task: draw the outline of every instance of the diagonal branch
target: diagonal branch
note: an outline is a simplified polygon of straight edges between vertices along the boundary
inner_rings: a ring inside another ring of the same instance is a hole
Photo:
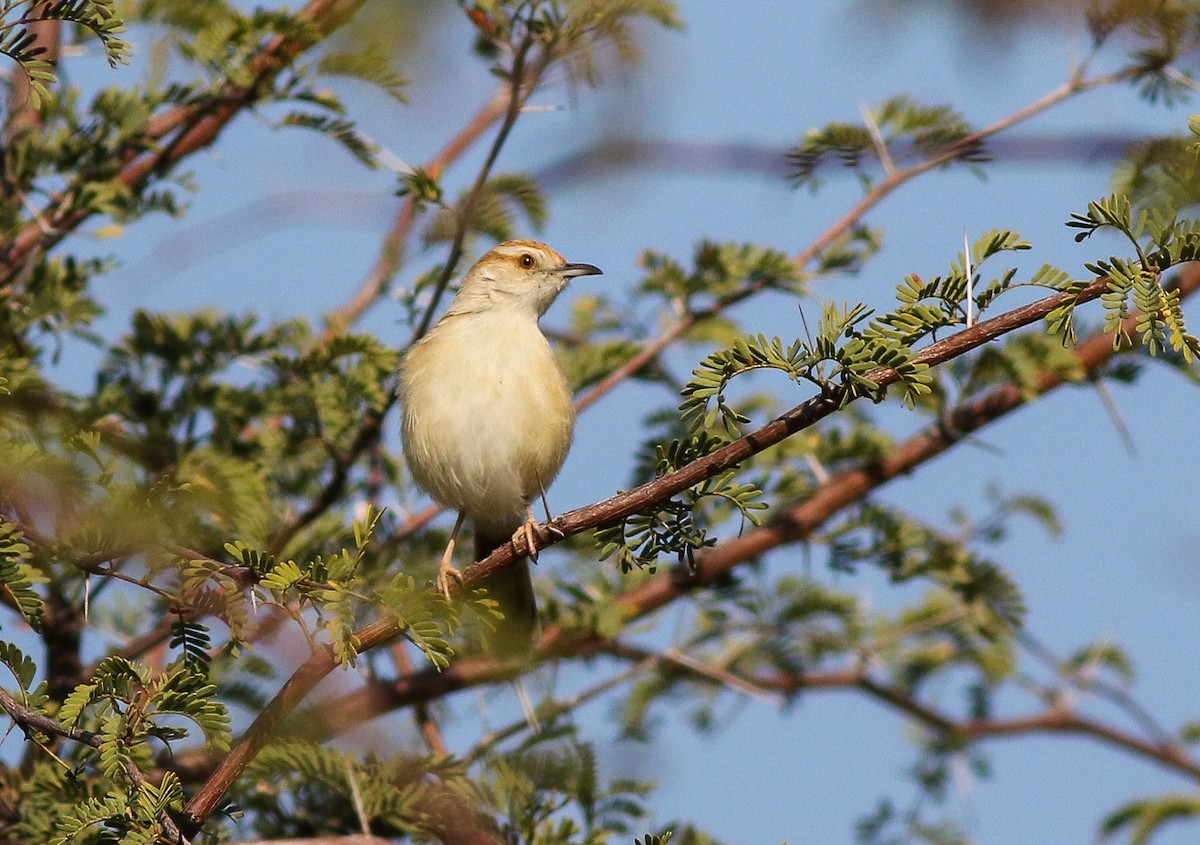
[[[413,335],[412,343],[418,340],[428,331],[441,298],[454,275],[463,250],[465,240],[475,206],[505,143],[521,112],[522,107],[536,86],[537,82],[554,57],[554,53],[548,46],[531,65],[526,61],[534,44],[534,32],[528,31],[514,52],[506,108],[500,127],[486,158],[466,196],[458,215],[449,255],[444,263],[442,272],[434,285],[431,298]]]
[[[839,669],[739,677],[742,683],[756,690],[771,690],[789,697],[808,691],[829,690],[856,690],[904,714],[939,736],[949,745],[974,743],[981,740],[1046,732],[1084,735],[1118,747],[1200,782],[1200,761],[1177,744],[1143,737],[1077,712],[1061,701],[1053,703],[1038,713],[1018,717],[963,719],[920,700],[908,689],[876,679],[864,666]],[[666,672],[688,675],[702,682],[714,683],[711,670],[698,668],[669,654],[658,655],[635,646],[610,642],[601,647],[604,652],[641,665],[653,660]]]
[[[797,267],[805,268],[854,227],[865,215],[898,189],[922,174],[950,163],[985,140],[1035,116],[1072,97],[1089,90],[1118,83],[1127,77],[1122,73],[1113,73],[1089,77],[1073,76],[1070,80],[1027,106],[969,135],[937,154],[910,166],[893,172],[876,184],[857,202],[794,259]],[[760,292],[766,287],[765,282],[750,281],[742,288],[721,298],[706,308],[685,315],[655,338],[647,342],[638,353],[610,373],[578,398],[577,405],[580,409],[589,407],[630,377],[648,367],[665,349],[703,321],[719,315]]]
[[[569,512],[536,531],[539,549],[588,529],[607,524],[648,509],[762,451],[828,416],[843,404],[844,392],[834,387],[825,395],[808,400],[760,429],[671,474],[605,501]],[[337,663],[331,648],[317,648],[286,682],[190,802],[187,809],[196,827],[203,823],[222,800],[226,792],[280,724]],[[1107,288],[1109,280],[1100,277],[1076,293],[1058,293],[996,317],[930,345],[913,359],[918,364],[936,365],[955,358],[1016,329],[1042,319],[1057,308],[1097,299]],[[499,664],[488,658],[467,658],[434,677],[415,675],[394,686],[407,682],[427,700],[462,688],[521,674],[529,664],[518,662]],[[470,588],[526,551],[508,543],[486,559],[466,569],[460,589]],[[383,618],[356,631],[360,654],[392,641],[404,631],[397,619]],[[547,630],[542,647],[547,655],[570,652],[571,640],[582,637],[558,627]],[[669,599],[669,594],[639,596],[635,591],[636,602],[628,602],[630,615],[643,615]],[[883,389],[900,379],[895,371],[882,366],[865,375]],[[392,706],[407,703],[392,698]]]
[[[897,477],[908,474],[939,455],[965,437],[1065,383],[1062,375],[1045,371],[1032,391],[1023,392],[1014,385],[1002,385],[950,412],[947,422],[926,428],[895,448],[888,456],[863,467],[842,471],[819,486],[810,497],[787,508],[770,523],[697,553],[695,571],[664,572],[623,592],[615,601],[625,608],[624,617],[630,621],[644,616],[694,590],[714,582],[739,565],[755,559],[777,547],[806,538],[838,512]],[[512,673],[500,664],[482,665],[477,661],[460,661],[441,673],[429,671],[390,683],[372,682],[363,689],[338,698],[328,709],[349,725],[358,724],[388,711],[422,702],[465,688],[502,681]],[[546,628],[541,648],[530,666],[565,656],[585,656],[596,652],[598,642],[589,634],[557,624]],[[1098,331],[1075,349],[1082,368],[1095,376],[1116,353],[1109,334]],[[1186,265],[1174,284],[1184,298],[1200,289],[1200,265]],[[1134,314],[1124,323],[1127,331],[1132,332],[1140,315]]]
[[[50,736],[58,736],[84,744],[97,749],[101,741],[98,734],[75,727],[67,726],[20,703],[15,697],[0,687],[0,706],[13,720],[25,730],[32,729]]]
[[[405,199],[384,240],[379,253],[367,276],[346,304],[328,318],[329,327],[322,337],[326,340],[357,322],[384,293],[403,261],[405,246],[416,219],[417,202],[415,197],[411,195]],[[483,106],[461,131],[422,168],[434,180],[438,179],[448,166],[464,154],[477,139],[497,120],[508,111],[510,99],[510,87],[505,85]]]
[[[648,510],[681,492],[736,466],[752,456],[811,426],[841,408],[848,398],[845,389],[835,386],[797,406],[756,431],[728,444],[672,473],[600,502],[571,511],[538,528],[535,533],[539,550],[590,528],[603,527]],[[1042,319],[1058,308],[1073,304],[1077,305],[1096,299],[1107,290],[1108,278],[1098,278],[1078,292],[1058,293],[992,318],[927,346],[913,358],[913,363],[936,366],[966,353],[1016,329]],[[484,560],[469,567],[463,574],[464,586],[471,586],[529,551],[524,538],[519,542],[505,544]],[[899,374],[889,367],[878,367],[864,374],[866,378],[884,389],[900,380]]]
[[[365,0],[310,0],[296,16],[303,25],[294,35],[279,35],[269,40],[248,63],[248,81],[243,84],[225,83],[219,91],[199,102],[176,107],[151,120],[143,131],[116,155],[123,165],[115,180],[132,188],[140,187],[149,179],[213,143],[234,117],[255,103],[263,88],[300,55],[346,21]],[[93,211],[76,203],[73,188],[54,192],[38,220],[28,223],[0,252],[0,288],[9,285],[25,266],[46,252],[93,215]]]

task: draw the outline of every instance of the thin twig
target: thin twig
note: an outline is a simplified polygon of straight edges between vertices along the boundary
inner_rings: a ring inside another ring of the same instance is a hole
[[[410,195],[403,202],[382,244],[378,255],[367,276],[346,304],[329,318],[329,325],[322,337],[326,341],[357,322],[386,291],[391,280],[397,273],[403,260],[405,247],[416,219],[416,197]],[[422,168],[433,179],[438,179],[447,167],[464,154],[487,129],[507,111],[509,102],[509,86],[505,85],[484,105],[459,133]]]
[[[476,204],[503,147],[521,112],[521,108],[550,59],[550,53],[545,54],[527,71],[526,60],[534,42],[533,32],[527,32],[515,51],[511,69],[508,100],[505,114],[488,154],[463,202],[456,224],[449,255],[444,263],[442,272],[433,287],[431,298],[412,337],[414,343],[428,331],[441,298],[455,273],[462,254],[468,227]]]

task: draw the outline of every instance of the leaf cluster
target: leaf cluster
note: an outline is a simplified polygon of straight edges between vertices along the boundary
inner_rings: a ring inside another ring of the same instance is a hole
[[[127,62],[131,46],[119,36],[124,32],[124,23],[116,14],[114,0],[54,0],[48,3],[37,0],[3,0],[0,4],[0,53],[18,64],[28,82],[29,108],[40,109],[50,97],[50,88],[56,81],[53,61],[47,60],[45,47],[28,28],[36,22],[57,21],[74,24],[89,31],[100,41],[109,64],[114,67]]]
[[[960,162],[978,164],[988,160],[982,141],[974,135],[968,122],[950,107],[924,105],[904,94],[887,100],[871,113],[867,125],[837,122],[810,131],[802,142],[788,153],[788,161],[794,168],[789,178],[794,187],[819,188],[818,171],[822,165],[834,159],[854,171],[866,186],[873,181],[865,165],[866,159],[877,159],[886,152],[888,166],[912,160],[944,159],[945,163]]]
[[[1123,328],[1123,322],[1132,314],[1131,305],[1141,311],[1137,320],[1138,344],[1145,347],[1152,356],[1162,354],[1169,348],[1190,363],[1200,350],[1200,342],[1187,329],[1178,291],[1167,288],[1162,282],[1162,274],[1176,264],[1194,261],[1200,256],[1200,222],[1165,215],[1150,207],[1135,213],[1129,198],[1119,195],[1112,195],[1091,204],[1085,213],[1073,215],[1067,225],[1079,230],[1075,240],[1083,241],[1104,230],[1114,230],[1125,238],[1136,251],[1136,260],[1131,261],[1115,257],[1085,264],[1089,270],[1110,280],[1109,290],[1104,296],[1106,330],[1113,334],[1114,348],[1132,345],[1133,340]]]

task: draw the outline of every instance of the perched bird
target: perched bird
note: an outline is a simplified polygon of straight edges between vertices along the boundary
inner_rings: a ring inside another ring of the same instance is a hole
[[[533,550],[533,499],[542,496],[559,471],[571,445],[575,419],[571,391],[537,322],[572,278],[603,272],[592,264],[568,263],[558,252],[541,243],[513,239],[490,250],[468,271],[452,304],[433,328],[408,353],[403,364],[399,389],[403,410],[402,438],[405,457],[413,480],[442,505],[459,513],[439,569],[437,586],[448,599],[451,582],[462,577],[452,564],[455,544],[465,518],[473,522],[477,561],[523,531]],[[499,650],[511,652],[529,649],[537,628],[537,613],[527,559],[504,568],[482,583],[506,617],[496,636]]]

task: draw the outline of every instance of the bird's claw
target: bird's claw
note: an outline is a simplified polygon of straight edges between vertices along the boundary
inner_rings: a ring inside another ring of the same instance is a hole
[[[459,570],[443,562],[439,569],[436,581],[437,589],[446,600],[450,601],[451,582],[460,585],[463,583],[463,575]]]
[[[527,507],[527,519],[513,535],[512,540],[515,549],[523,537],[528,557],[532,562],[537,563],[538,559],[538,548],[536,542],[536,529],[539,523],[534,515],[531,507]],[[547,506],[547,521],[545,525],[547,531],[561,539],[565,539],[566,535],[562,529],[555,525],[551,518]]]
[[[536,543],[536,536],[534,530],[537,524],[532,518],[522,524],[513,535],[512,540],[515,546],[522,537],[524,540],[528,557],[532,562],[537,563],[538,559],[538,549]]]

